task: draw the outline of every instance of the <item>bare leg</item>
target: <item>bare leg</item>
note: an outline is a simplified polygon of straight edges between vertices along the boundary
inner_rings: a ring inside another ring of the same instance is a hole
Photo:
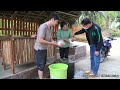
[[[38,70],[39,79],[43,79],[43,71]]]

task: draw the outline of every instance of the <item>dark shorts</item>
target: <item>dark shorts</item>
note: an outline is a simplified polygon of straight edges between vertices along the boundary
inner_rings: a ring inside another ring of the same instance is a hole
[[[35,52],[35,64],[37,65],[37,69],[41,71],[43,71],[46,63],[47,57],[47,50],[34,50]]]

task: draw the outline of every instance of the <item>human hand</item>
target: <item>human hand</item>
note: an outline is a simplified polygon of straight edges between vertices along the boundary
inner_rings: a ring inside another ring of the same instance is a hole
[[[62,44],[60,44],[56,46],[61,47],[65,45],[61,43]]]
[[[75,37],[75,34],[73,32],[72,37]]]
[[[51,45],[57,46],[57,43],[54,41],[50,42]]]
[[[36,36],[38,35],[34,34],[30,36],[33,38],[38,37]]]
[[[71,38],[71,42],[75,41],[76,40],[75,37],[73,38]]]

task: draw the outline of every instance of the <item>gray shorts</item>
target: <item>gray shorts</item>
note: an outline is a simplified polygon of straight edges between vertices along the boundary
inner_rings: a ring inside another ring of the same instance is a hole
[[[43,71],[46,63],[47,57],[47,50],[34,50],[35,52],[35,64],[37,65],[37,69],[41,71]]]

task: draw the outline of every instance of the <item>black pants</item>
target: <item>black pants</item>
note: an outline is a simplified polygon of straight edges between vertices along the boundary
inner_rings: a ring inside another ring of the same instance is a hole
[[[37,65],[37,69],[41,71],[43,71],[46,63],[47,57],[47,50],[35,50],[35,64]]]
[[[60,58],[68,58],[69,51],[69,47],[65,48],[59,48],[60,56]]]

